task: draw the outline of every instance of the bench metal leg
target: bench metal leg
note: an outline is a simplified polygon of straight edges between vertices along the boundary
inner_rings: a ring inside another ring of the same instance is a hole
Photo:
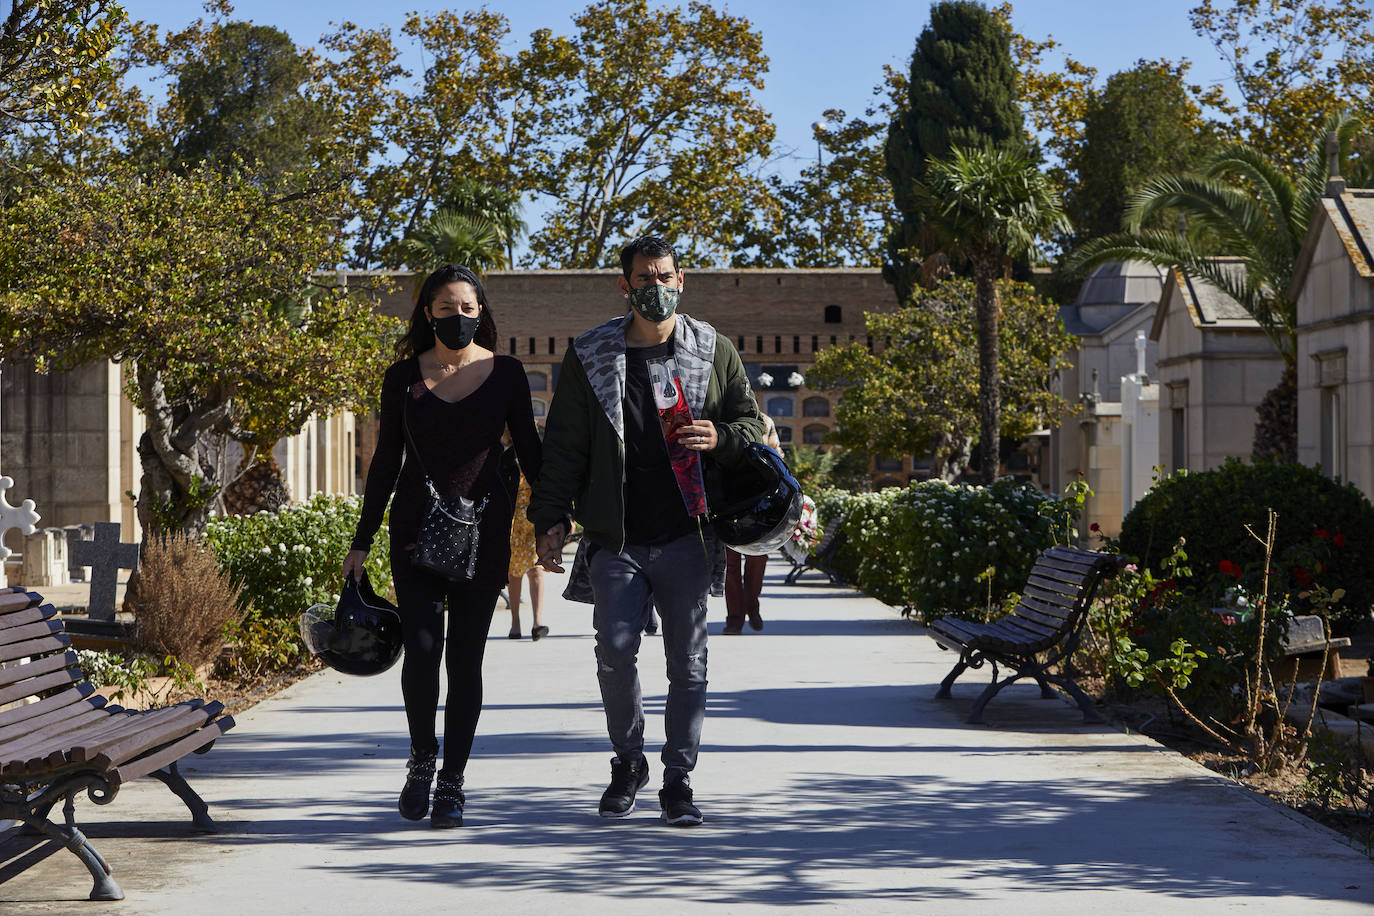
[[[67,781],[59,786],[51,786],[31,797],[24,796],[21,789],[6,790],[0,794],[0,819],[20,820],[26,827],[59,843],[74,854],[85,865],[93,880],[93,886],[89,896],[90,900],[123,900],[125,895],[118,883],[112,878],[110,867],[75,824],[74,796],[84,788],[97,804],[109,803],[116,793],[100,777],[84,776],[77,781]],[[49,819],[48,814],[58,799],[63,799],[64,826],[58,826]]]
[[[951,671],[942,681],[934,697],[937,699],[946,699],[951,698],[951,689],[954,682],[962,673],[970,667],[969,662],[962,658],[956,664]]]
[[[204,801],[189,785],[179,771],[177,762],[173,762],[166,769],[152,771],[149,775],[159,780],[165,785],[186,804],[192,815],[193,824],[198,831],[210,833],[217,832],[217,826],[208,813],[208,806]]]
[[[1055,683],[1062,687],[1074,700],[1083,713],[1085,722],[1092,722],[1101,723],[1106,721],[1096,708],[1091,699],[1076,683],[1068,679],[1056,679]]]

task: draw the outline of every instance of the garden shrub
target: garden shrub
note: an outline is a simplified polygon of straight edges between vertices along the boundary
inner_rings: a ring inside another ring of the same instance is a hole
[[[898,488],[841,497],[825,492],[817,501],[822,525],[837,513],[842,518],[848,556],[839,565],[865,593],[893,606],[904,606],[923,623],[947,613],[979,620],[998,614],[1005,599],[1019,593],[1039,552],[1065,531],[1064,503],[1010,478],[1000,479],[989,487],[950,484],[933,479]]]
[[[360,497],[317,495],[302,504],[276,512],[214,519],[207,528],[205,539],[243,593],[243,605],[250,611],[250,619],[276,619],[293,621],[313,604],[334,604],[342,586],[340,569],[351,542],[361,506]],[[380,592],[391,582],[385,523],[381,526],[366,562],[369,577]]]
[[[239,589],[234,585],[228,572],[221,568],[213,552],[202,542],[184,534],[149,538],[143,548],[138,573],[124,604],[134,613],[136,645],[161,657],[170,656],[194,668],[214,658],[225,643],[225,626],[243,617]]]
[[[1182,588],[1217,603],[1227,590],[1236,586],[1259,593],[1264,569],[1262,545],[1246,531],[1246,524],[1263,536],[1269,507],[1277,513],[1276,550],[1270,588],[1273,597],[1295,599],[1318,586],[1346,591],[1338,607],[1331,608],[1333,630],[1348,633],[1367,620],[1374,597],[1374,567],[1366,561],[1374,547],[1374,508],[1356,487],[1335,481],[1304,465],[1248,464],[1232,459],[1219,469],[1162,478],[1124,518],[1119,542],[1121,553],[1154,570],[1179,537],[1184,537],[1194,575]]]

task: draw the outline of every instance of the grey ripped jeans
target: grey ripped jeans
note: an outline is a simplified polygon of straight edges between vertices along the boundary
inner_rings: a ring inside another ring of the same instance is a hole
[[[666,780],[686,777],[696,763],[706,705],[707,637],[707,601],[711,580],[711,565],[698,535],[691,534],[658,546],[626,545],[621,553],[597,548],[590,558],[590,578],[595,600],[594,621],[599,682],[611,743],[621,760],[632,761],[644,752],[644,713],[636,661],[651,599],[659,614],[669,684],[665,712],[665,743],[661,755]]]

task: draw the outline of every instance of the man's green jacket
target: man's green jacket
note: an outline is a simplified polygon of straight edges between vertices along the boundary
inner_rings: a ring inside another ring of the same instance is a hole
[[[623,408],[626,379],[624,334],[630,315],[604,323],[580,336],[566,352],[545,427],[543,466],[533,486],[528,517],[539,535],[566,518],[573,517],[596,544],[612,549],[623,549],[625,537],[624,510],[625,458]],[[707,323],[679,313],[674,326],[674,357],[693,418],[712,420],[719,438],[718,447],[703,455],[708,504],[719,491],[720,475],[738,460],[748,443],[762,441],[765,426],[736,348]]]

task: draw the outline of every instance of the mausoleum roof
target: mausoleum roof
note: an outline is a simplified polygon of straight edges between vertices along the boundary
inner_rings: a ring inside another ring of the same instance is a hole
[[[1083,282],[1073,305],[1060,309],[1060,316],[1069,332],[1081,336],[1100,333],[1143,305],[1157,303],[1163,290],[1164,271],[1148,262],[1136,260],[1107,262],[1092,270]]]

